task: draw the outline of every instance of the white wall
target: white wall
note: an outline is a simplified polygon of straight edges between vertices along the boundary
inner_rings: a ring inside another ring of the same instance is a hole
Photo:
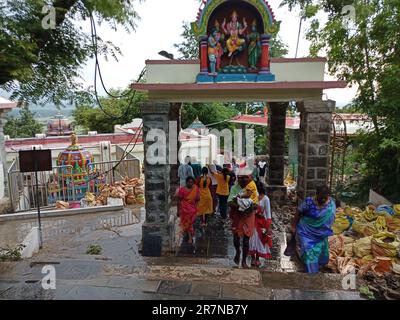
[[[194,158],[203,165],[207,164],[207,163],[210,158],[210,138],[206,137],[201,139],[195,139],[183,141],[181,147],[179,154],[179,159],[182,164],[185,157],[189,155],[190,157]]]
[[[173,83],[177,84],[182,83],[196,83],[196,78],[200,70],[199,64],[147,64],[147,84],[164,84]],[[324,81],[325,62],[321,61],[314,62],[297,62],[271,63],[271,72],[276,75],[276,82],[311,81]]]

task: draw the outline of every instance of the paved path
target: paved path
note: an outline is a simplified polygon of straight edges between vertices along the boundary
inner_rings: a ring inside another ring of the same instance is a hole
[[[191,300],[213,299],[217,300],[232,299],[244,300],[249,299],[359,299],[358,293],[340,290],[341,280],[339,275],[320,274],[313,276],[293,272],[289,273],[280,272],[287,261],[280,259],[279,250],[272,261],[268,261],[264,268],[245,270],[235,267],[231,258],[234,252],[228,225],[213,221],[208,229],[197,232],[195,247],[192,251],[183,248],[177,255],[158,258],[144,258],[137,252],[141,237],[141,225],[143,218],[136,209],[133,216],[124,217],[120,214],[92,217],[68,218],[57,228],[53,220],[53,235],[46,238],[43,250],[33,258],[19,262],[7,263],[0,263],[0,299],[88,299],[92,300],[105,299],[168,299]],[[56,274],[56,290],[43,290],[41,283],[43,277],[42,268],[47,265],[55,266]],[[100,244],[103,250],[100,256],[86,255],[86,247],[91,244]]]

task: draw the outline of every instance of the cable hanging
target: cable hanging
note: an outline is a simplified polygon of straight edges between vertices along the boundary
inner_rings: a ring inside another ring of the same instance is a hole
[[[91,24],[91,32],[92,42],[95,60],[94,84],[95,96],[96,101],[103,113],[108,117],[114,120],[118,120],[124,118],[128,113],[129,109],[132,105],[134,99],[136,95],[136,90],[131,89],[126,93],[119,96],[113,94],[108,91],[105,85],[102,75],[98,57],[98,47],[97,38],[98,40],[96,25],[93,16],[92,12],[89,13]],[[97,90],[97,77],[99,76],[101,84],[106,94],[112,98],[117,99],[127,98],[130,94],[131,96],[127,106],[121,116],[116,116],[111,114],[107,112],[101,103]],[[146,68],[144,68],[138,77],[137,82],[141,80],[145,74]]]

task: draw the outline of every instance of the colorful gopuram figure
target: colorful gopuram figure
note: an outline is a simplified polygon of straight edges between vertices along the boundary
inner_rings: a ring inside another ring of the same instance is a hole
[[[262,53],[261,41],[261,37],[260,34],[257,29],[257,23],[255,19],[252,24],[251,31],[251,32],[248,36],[249,45],[248,48],[248,58],[250,72],[251,71],[257,70],[257,65]]]
[[[215,28],[214,27],[210,36],[209,35],[208,44],[208,54],[210,65],[210,73],[212,74],[216,74],[216,72],[220,69],[221,63],[221,57],[223,53],[223,51],[222,47],[220,43],[221,35],[219,32],[219,25],[218,21],[216,21]]]
[[[232,55],[238,51],[243,51],[245,47],[246,42],[243,36],[248,26],[245,18],[243,18],[243,26],[238,20],[238,15],[236,11],[233,11],[231,18],[231,22],[227,23],[225,18],[222,25],[223,32],[229,37],[226,43],[226,46],[228,50],[228,57],[232,57]]]
[[[71,145],[64,151],[59,154],[56,162],[59,167],[58,174],[61,181],[63,190],[62,191],[64,195],[67,194],[72,198],[78,201],[83,198],[88,190],[88,174],[89,176],[88,168],[94,161],[93,155],[78,144],[78,140],[76,134],[71,134]]]

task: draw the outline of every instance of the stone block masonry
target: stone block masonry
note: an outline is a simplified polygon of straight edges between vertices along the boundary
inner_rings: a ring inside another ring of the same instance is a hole
[[[284,163],[285,141],[286,112],[288,105],[287,103],[270,103],[270,115],[269,138],[269,147],[268,145],[269,153],[269,164],[268,177],[267,179],[268,185],[283,186],[284,178]]]
[[[154,246],[161,247],[162,252],[169,251],[171,247],[170,238],[170,229],[168,224],[170,207],[170,195],[171,167],[168,161],[169,157],[169,123],[172,105],[168,103],[157,103],[149,102],[140,105],[143,121],[144,148],[145,160],[145,186],[146,208],[146,219],[142,227],[143,253],[154,252]],[[153,163],[148,161],[149,148],[158,140],[146,139],[151,130],[161,130],[165,133],[166,141],[166,161],[163,163]]]
[[[330,163],[330,148],[332,117],[332,113],[335,107],[335,102],[330,100],[327,101],[317,100],[298,102],[298,108],[301,113],[301,119],[299,139],[299,167],[298,190],[298,195],[301,200],[308,196],[314,196],[316,187],[322,185],[326,185],[328,182]]]

